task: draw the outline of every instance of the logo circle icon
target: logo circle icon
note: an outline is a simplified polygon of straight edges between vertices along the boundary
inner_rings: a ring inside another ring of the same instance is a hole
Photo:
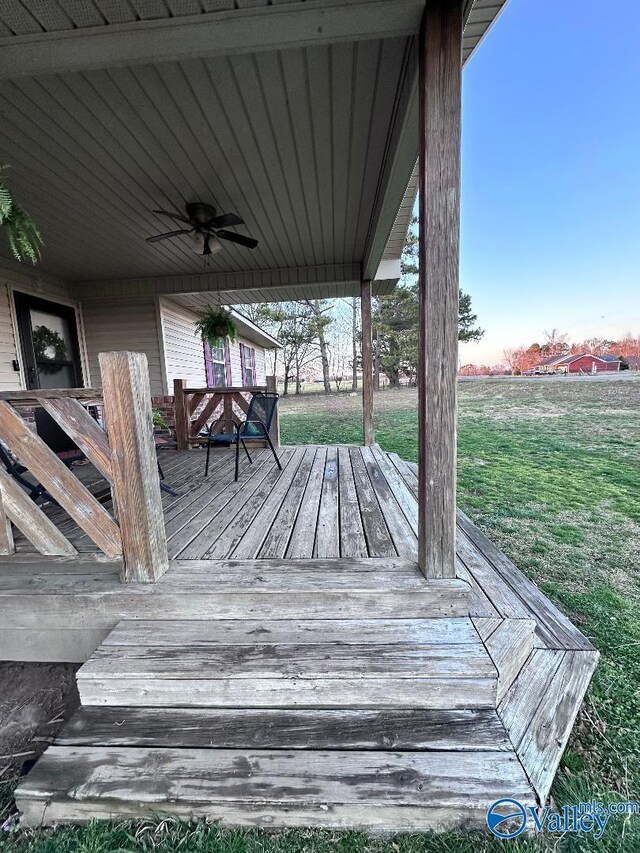
[[[517,837],[524,831],[527,821],[527,816],[524,806],[516,800],[509,798],[503,798],[493,803],[488,810],[486,819],[487,825],[491,832],[498,837],[504,839],[509,839]],[[515,825],[515,829],[508,829],[510,825]],[[499,829],[502,825],[503,829]]]

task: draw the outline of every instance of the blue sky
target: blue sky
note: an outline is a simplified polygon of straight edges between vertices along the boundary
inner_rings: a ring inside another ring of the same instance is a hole
[[[511,0],[466,67],[463,76],[463,141],[461,286],[470,294],[485,336],[481,343],[461,346],[461,362],[499,363],[503,348],[543,339],[543,330],[556,327],[578,340],[598,334],[615,338],[629,331],[640,335],[640,29],[637,0],[620,0],[611,6],[602,0]]]

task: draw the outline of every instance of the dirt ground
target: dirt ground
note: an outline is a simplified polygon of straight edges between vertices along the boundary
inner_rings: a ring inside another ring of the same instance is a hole
[[[62,724],[73,712],[79,703],[75,679],[77,664],[23,663],[0,662],[0,784],[9,783],[29,768],[53,738]]]

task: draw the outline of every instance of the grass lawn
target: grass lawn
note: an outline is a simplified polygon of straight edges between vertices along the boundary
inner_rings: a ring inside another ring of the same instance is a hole
[[[602,658],[552,792],[558,804],[600,799],[640,800],[640,574],[637,569],[640,552],[640,380],[491,380],[473,379],[460,384],[458,503],[498,546],[566,612],[601,652]],[[585,835],[502,842],[480,833],[410,836],[373,840],[364,835],[299,831],[276,834],[260,832],[220,832],[214,825],[179,825],[174,822],[107,825],[0,836],[0,852],[65,853],[69,851],[219,851],[223,853],[292,853],[315,851],[422,853],[492,853],[499,850],[528,851],[640,851],[640,816],[626,820],[612,816],[601,842]],[[284,443],[356,443],[362,440],[359,396],[313,394],[281,401],[282,434]],[[416,392],[408,390],[382,392],[376,396],[377,442],[407,459],[416,460]]]

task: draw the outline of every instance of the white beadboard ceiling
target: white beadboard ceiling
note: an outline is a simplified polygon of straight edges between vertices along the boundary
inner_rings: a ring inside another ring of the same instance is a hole
[[[415,192],[415,180],[411,176],[418,145],[397,142],[415,114],[415,37],[406,29],[415,18],[416,0],[349,0],[340,4],[325,0],[0,0],[0,49],[11,44],[46,58],[48,45],[69,45],[70,71],[59,58],[56,70],[31,76],[14,64],[0,74],[0,162],[12,165],[6,179],[20,202],[36,219],[44,237],[43,270],[75,283],[154,279],[202,274],[204,265],[185,236],[149,245],[144,238],[180,225],[150,212],[153,208],[180,209],[190,200],[211,201],[220,212],[237,212],[247,223],[237,229],[261,241],[254,252],[225,242],[224,250],[211,258],[207,273],[217,274],[300,269],[355,264],[399,257]],[[297,10],[362,9],[368,2],[372,10],[399,17],[392,37],[349,35],[350,18],[342,20],[343,33],[316,43],[300,36],[298,47],[287,47],[286,29],[279,49],[259,49],[179,58],[150,64],[90,63],[90,39],[108,30],[142,39],[161,28],[219,21],[235,26],[234,39],[242,38],[245,16],[248,42],[256,10],[276,14],[294,33]],[[468,56],[504,4],[498,0],[478,0],[468,15],[464,54]],[[332,281],[324,290],[340,292],[339,283]],[[375,230],[388,220],[383,238]],[[395,186],[382,185],[392,173]]]

